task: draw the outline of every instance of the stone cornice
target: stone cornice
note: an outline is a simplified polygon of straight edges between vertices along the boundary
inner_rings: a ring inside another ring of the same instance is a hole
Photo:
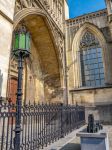
[[[92,19],[95,18],[102,16],[107,16],[107,9],[102,9],[104,10],[101,10],[94,12],[83,15],[73,18],[66,20],[67,27],[68,26],[72,26],[72,25],[81,23]]]
[[[75,89],[77,88],[72,89],[68,92],[73,93],[80,91],[78,92],[83,91],[87,91],[96,90],[109,89],[109,88],[112,89],[112,85],[107,85],[109,86],[96,87],[85,87],[79,88]]]
[[[0,10],[0,15],[1,15],[12,24],[15,22],[11,19],[5,14]]]

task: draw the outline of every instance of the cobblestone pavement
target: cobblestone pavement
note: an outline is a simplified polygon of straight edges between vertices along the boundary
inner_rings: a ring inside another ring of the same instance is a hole
[[[59,150],[81,150],[80,143],[80,138],[79,137],[75,137],[74,139],[62,148]],[[109,145],[110,149],[108,150],[112,150],[112,126],[105,126],[104,129],[108,134],[109,140]]]

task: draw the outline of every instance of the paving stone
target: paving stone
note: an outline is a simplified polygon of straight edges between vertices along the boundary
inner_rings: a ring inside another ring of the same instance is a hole
[[[81,150],[80,142],[80,138],[78,137],[76,137],[76,133],[85,128],[87,126],[83,126],[85,127],[78,129],[80,130],[76,130],[71,133],[64,138],[63,138],[51,145],[44,149],[45,150]],[[112,126],[104,126],[104,130],[108,133],[109,141],[109,145],[110,149],[108,150],[112,150]]]
[[[80,143],[80,138],[79,137],[75,137],[74,139],[62,148],[59,150],[81,150]],[[109,140],[109,144],[110,150],[112,150],[112,126],[104,126],[104,130],[108,133]]]

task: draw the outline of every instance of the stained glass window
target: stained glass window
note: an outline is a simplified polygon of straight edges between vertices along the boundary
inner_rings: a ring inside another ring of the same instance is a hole
[[[80,58],[81,66],[82,82],[82,86],[89,86],[93,87],[98,86],[103,86],[105,84],[104,79],[104,71],[102,55],[102,49],[98,40],[92,33],[88,32],[86,32],[82,38],[80,44]]]

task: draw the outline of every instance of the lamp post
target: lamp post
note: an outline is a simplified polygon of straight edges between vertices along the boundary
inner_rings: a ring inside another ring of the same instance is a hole
[[[14,43],[13,54],[18,60],[18,77],[17,92],[16,109],[16,119],[15,128],[14,132],[15,130],[14,145],[14,150],[20,150],[20,135],[22,130],[21,129],[21,115],[22,99],[22,81],[23,65],[23,59],[27,57],[29,57],[30,51],[30,36],[29,31],[28,33],[25,27],[26,26],[22,26],[15,31],[14,36]]]

